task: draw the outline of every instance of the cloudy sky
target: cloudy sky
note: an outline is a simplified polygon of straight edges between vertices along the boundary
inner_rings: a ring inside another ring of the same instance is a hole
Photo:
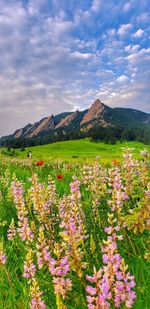
[[[38,120],[53,113],[56,114],[60,112],[88,108],[95,99],[99,98],[106,104],[112,107],[117,106],[136,108],[150,113],[150,25],[150,4],[149,0],[61,0],[0,0],[0,136],[11,133],[18,128]]]

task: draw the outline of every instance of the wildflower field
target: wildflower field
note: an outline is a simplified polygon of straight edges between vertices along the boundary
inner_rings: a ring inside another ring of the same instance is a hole
[[[23,159],[1,157],[0,164],[0,308],[11,309],[42,309],[46,308],[57,309],[94,309],[121,308],[150,309],[150,279],[149,275],[150,247],[149,229],[150,225],[150,169],[149,154],[148,150],[143,150],[139,156],[139,160],[135,159],[134,150],[130,148],[123,148],[122,153],[122,160],[114,159],[105,164],[101,163],[101,158],[97,157],[91,162],[68,162],[60,160],[43,161],[43,157],[37,162],[33,158]]]

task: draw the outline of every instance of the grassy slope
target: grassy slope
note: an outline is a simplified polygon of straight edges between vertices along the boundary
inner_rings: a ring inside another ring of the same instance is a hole
[[[150,150],[150,145],[146,146],[141,143],[137,142],[119,143],[115,145],[109,145],[102,142],[91,142],[87,139],[81,140],[65,141],[39,146],[27,148],[24,152],[17,151],[19,157],[24,159],[27,155],[27,151],[32,150],[33,158],[47,160],[51,158],[59,158],[67,160],[72,160],[76,161],[76,158],[72,158],[72,156],[78,156],[78,159],[92,159],[99,154],[103,162],[108,162],[114,159],[120,160],[122,157],[122,148],[127,146],[133,148],[135,148],[134,152],[137,158],[139,157],[139,153],[142,149],[146,148]]]

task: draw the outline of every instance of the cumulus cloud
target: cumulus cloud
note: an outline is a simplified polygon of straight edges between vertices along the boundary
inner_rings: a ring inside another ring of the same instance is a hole
[[[91,11],[96,12],[98,12],[101,7],[102,3],[101,4],[101,0],[93,0],[91,8]]]
[[[133,24],[128,23],[130,24],[123,24],[119,27],[118,32],[119,35],[122,36],[126,35],[129,31],[130,29],[131,31],[132,25]]]
[[[71,58],[82,60],[83,59],[87,60],[91,58],[92,56],[92,54],[90,53],[82,53],[78,51],[76,51],[72,53],[69,55],[73,57]]]
[[[118,77],[117,80],[118,82],[123,83],[127,82],[128,81],[128,77],[126,75],[122,75]]]
[[[131,2],[128,2],[124,4],[123,9],[124,12],[128,12],[131,8],[132,6]]]
[[[133,37],[137,38],[141,38],[144,34],[144,30],[140,29],[138,29],[134,34],[133,32]]]
[[[142,13],[137,16],[137,22],[146,23],[144,22],[149,22],[150,17],[150,13],[148,12],[144,12],[146,13]]]

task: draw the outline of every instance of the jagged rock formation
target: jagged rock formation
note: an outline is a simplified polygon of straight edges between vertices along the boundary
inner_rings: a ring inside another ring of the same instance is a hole
[[[18,138],[25,135],[29,135],[27,134],[29,133],[31,128],[32,128],[32,124],[29,124],[27,125],[23,128],[16,130],[13,135],[14,135],[15,138]]]
[[[76,112],[72,113],[72,114],[67,116],[61,121],[56,125],[55,129],[61,128],[62,127],[67,126],[78,116],[80,112],[77,110]]]
[[[51,116],[44,118],[39,122],[33,125],[33,127],[31,129],[30,134],[27,135],[30,137],[32,137],[39,134],[43,131],[46,131],[50,129],[54,129],[55,125],[54,127],[54,117],[52,114]]]
[[[95,126],[104,127],[110,126],[114,127],[120,125],[125,127],[129,125],[129,124],[133,126],[139,125],[143,125],[145,124],[150,125],[150,114],[145,113],[137,110],[124,108],[111,108],[106,105],[98,99],[91,105],[89,109],[83,111],[67,112],[56,115],[52,115],[48,117],[46,117],[35,123],[26,125],[25,127],[17,130],[10,136],[14,138],[27,137],[31,138],[38,136],[45,132],[49,135],[52,130],[58,131],[56,130],[62,130],[63,133],[65,128],[67,128],[70,130],[78,129],[81,131],[87,131],[91,128]]]
[[[46,117],[42,119],[38,122],[37,122],[32,125],[30,124],[23,128],[16,131],[15,130],[14,137],[17,138],[18,138],[22,136],[26,136],[31,137],[36,136],[41,133],[41,132],[46,131],[50,129],[54,129],[54,116],[52,115],[48,117]]]
[[[101,117],[106,107],[98,98],[92,105],[89,109],[87,113],[84,116],[81,122],[81,126],[82,125],[86,123],[90,122],[96,119]]]

